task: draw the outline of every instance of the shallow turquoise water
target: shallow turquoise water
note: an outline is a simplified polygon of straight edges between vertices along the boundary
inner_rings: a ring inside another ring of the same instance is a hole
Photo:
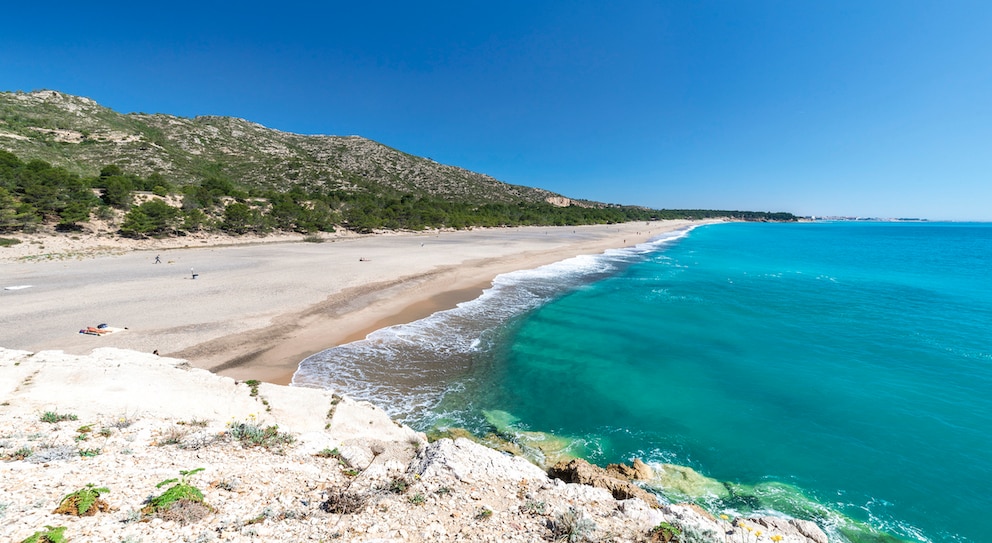
[[[910,541],[984,541],[992,470],[992,225],[919,223],[810,223],[802,224],[721,224],[694,229],[685,237],[633,251],[621,251],[506,280],[487,297],[450,314],[396,329],[352,348],[369,373],[346,387],[346,392],[380,401],[416,427],[453,423],[486,432],[482,410],[503,410],[518,418],[517,428],[570,436],[583,442],[588,459],[602,464],[639,458],[690,466],[719,481],[787,490],[777,499],[760,501],[753,492],[706,503],[716,511],[775,510],[834,524],[831,539],[868,539],[865,529],[849,531],[858,521]],[[338,349],[301,366],[296,384],[341,387],[349,353]],[[419,355],[402,346],[427,337]],[[367,369],[381,357],[382,372]],[[418,402],[401,401],[419,389]]]

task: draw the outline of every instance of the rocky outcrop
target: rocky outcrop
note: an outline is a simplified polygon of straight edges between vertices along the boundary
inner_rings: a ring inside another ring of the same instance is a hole
[[[611,464],[606,467],[606,472],[617,478],[632,481],[650,481],[654,476],[654,472],[652,468],[639,459],[635,459],[630,466],[623,464]]]
[[[551,467],[548,471],[549,476],[567,482],[587,485],[608,490],[615,499],[624,500],[638,498],[655,507],[660,505],[656,497],[627,480],[619,479],[603,468],[593,465],[582,459],[575,459],[560,462]]]
[[[787,535],[797,538],[804,538],[811,543],[828,543],[828,539],[825,533],[814,523],[810,521],[772,517],[760,517],[756,518],[750,518],[738,523],[748,522],[753,526],[751,531],[760,530],[766,533],[773,533]],[[746,530],[748,524],[744,524]]]
[[[452,439],[441,439],[421,449],[416,461],[411,467],[413,473],[423,478],[452,477],[462,482],[471,483],[482,481],[517,482],[523,480],[538,480],[544,478],[545,474],[540,468],[520,457],[506,455],[475,443],[465,438]]]

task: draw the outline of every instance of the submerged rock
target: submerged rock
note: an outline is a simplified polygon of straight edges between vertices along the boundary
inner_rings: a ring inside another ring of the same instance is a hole
[[[589,455],[585,441],[576,437],[563,436],[542,432],[522,430],[516,426],[519,418],[505,411],[499,410],[482,410],[487,421],[496,431],[496,435],[518,445],[523,455],[539,465],[548,466],[561,462]]]
[[[721,499],[729,497],[730,493],[724,484],[717,480],[707,477],[688,467],[671,464],[662,464],[660,469],[654,469],[654,475],[649,486],[655,487],[668,494],[675,494],[679,497],[688,499],[693,501],[702,498],[716,497]]]

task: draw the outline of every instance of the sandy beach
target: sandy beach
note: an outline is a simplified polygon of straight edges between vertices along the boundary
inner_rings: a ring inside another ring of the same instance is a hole
[[[381,327],[413,321],[478,296],[500,273],[533,268],[581,254],[598,254],[608,249],[633,245],[694,223],[688,220],[571,227],[533,227],[414,233],[395,233],[367,236],[329,235],[323,244],[302,242],[302,236],[285,236],[247,243],[241,238],[190,239],[107,243],[83,239],[44,239],[0,249],[0,346],[31,351],[59,349],[72,354],[86,354],[99,347],[115,347],[188,359],[197,367],[238,379],[255,379],[278,384],[288,384],[299,362],[308,355],[336,345],[356,340]],[[80,334],[80,330],[102,324],[126,330],[100,336]]]
[[[280,239],[241,245],[167,248],[160,246],[89,250],[44,239],[45,252],[0,252],[0,428],[0,477],[7,493],[0,511],[0,539],[17,541],[48,530],[63,530],[72,541],[365,541],[541,541],[583,536],[585,540],[631,542],[654,540],[664,526],[745,540],[753,529],[766,530],[785,543],[827,543],[826,535],[812,522],[768,517],[719,519],[692,504],[662,504],[631,481],[663,485],[703,484],[710,480],[674,465],[597,468],[577,459],[544,457],[556,465],[537,465],[464,438],[429,441],[426,436],[390,419],[383,409],[326,390],[283,386],[304,356],[387,325],[419,318],[476,296],[499,274],[645,241],[688,222],[571,228],[529,228],[337,238],[319,244]],[[154,511],[150,497],[172,478],[188,473],[209,507],[194,502]],[[107,499],[96,516],[66,516],[56,509],[65,496],[86,486],[102,487]],[[81,335],[78,329],[103,323],[123,330],[107,335]]]

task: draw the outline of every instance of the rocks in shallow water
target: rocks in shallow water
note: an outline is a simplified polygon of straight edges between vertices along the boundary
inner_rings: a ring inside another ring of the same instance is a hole
[[[669,464],[663,464],[660,469],[655,469],[650,485],[663,489],[668,493],[676,493],[691,500],[697,498],[710,497],[727,498],[731,494],[724,484],[719,481],[705,476],[688,467]]]
[[[643,481],[648,481],[652,479],[654,475],[653,469],[639,459],[635,459],[631,465],[622,464],[611,464],[606,467],[606,471],[615,477],[632,481],[640,480]]]
[[[588,455],[587,444],[584,440],[542,432],[526,431],[515,426],[519,419],[515,416],[507,412],[499,410],[482,410],[487,421],[496,431],[496,435],[515,444],[524,456],[541,465],[549,465],[579,457]]]
[[[584,460],[578,459],[568,461],[562,461],[551,467],[547,472],[551,477],[560,479],[566,482],[584,484],[608,490],[616,499],[621,500],[633,498],[639,498],[656,508],[659,504],[655,496],[626,480],[618,479],[603,468],[591,464]]]

